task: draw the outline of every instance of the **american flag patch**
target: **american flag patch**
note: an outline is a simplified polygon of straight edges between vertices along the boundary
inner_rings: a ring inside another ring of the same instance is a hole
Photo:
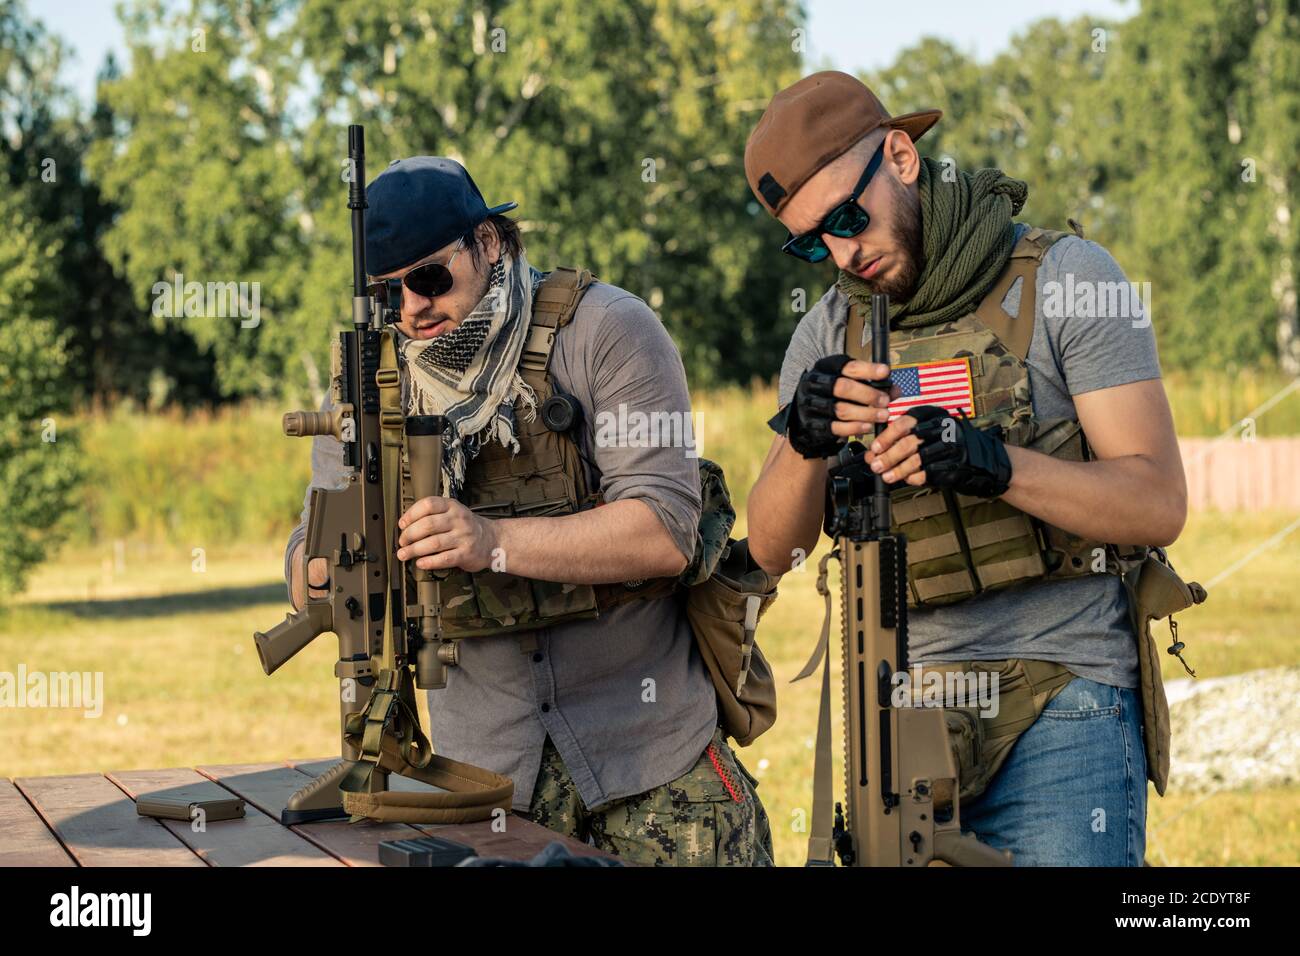
[[[889,403],[890,421],[918,406],[933,405],[941,407],[951,414],[963,412],[970,417],[974,416],[970,363],[966,357],[948,360],[898,366],[891,370],[890,381],[900,388],[901,395]]]

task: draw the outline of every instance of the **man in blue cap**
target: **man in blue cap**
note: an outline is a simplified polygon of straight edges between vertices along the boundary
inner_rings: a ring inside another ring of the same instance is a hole
[[[720,728],[715,691],[673,585],[695,555],[702,508],[698,463],[681,442],[610,441],[604,423],[666,413],[689,420],[690,402],[680,354],[658,318],[640,298],[571,269],[542,274],[527,262],[517,223],[503,215],[515,202],[489,207],[468,172],[452,159],[420,156],[395,162],[368,187],[366,255],[372,279],[401,281],[400,362],[406,413],[446,415],[444,496],[420,499],[400,518],[399,559],[450,573],[442,585],[444,632],[464,636],[445,688],[430,692],[431,739],[440,754],[512,776],[517,813],[636,862],[673,865],[765,865],[771,862],[770,833],[751,778],[737,760]],[[314,440],[312,486],[337,487],[345,475],[341,444],[324,435]],[[300,607],[305,508],[303,523],[291,536],[285,558],[291,598]],[[307,568],[312,585],[324,584],[327,568]]]

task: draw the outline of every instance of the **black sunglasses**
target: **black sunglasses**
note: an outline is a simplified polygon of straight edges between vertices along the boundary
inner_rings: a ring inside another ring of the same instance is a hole
[[[830,251],[821,237],[824,232],[840,238],[848,238],[860,234],[870,224],[870,216],[858,203],[859,198],[882,162],[884,142],[883,140],[868,163],[850,196],[831,210],[814,230],[796,236],[791,234],[781,248],[785,252],[810,263],[820,262],[829,255]]]
[[[427,298],[434,298],[445,294],[451,290],[454,284],[450,266],[463,247],[463,238],[446,264],[430,263],[416,267],[408,272],[400,279],[392,278],[378,281],[371,286],[379,291],[389,308],[400,311],[403,284],[417,295]]]

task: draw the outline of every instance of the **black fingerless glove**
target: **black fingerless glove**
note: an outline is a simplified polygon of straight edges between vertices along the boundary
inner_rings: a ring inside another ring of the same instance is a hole
[[[837,454],[844,445],[846,440],[831,433],[831,425],[836,419],[834,407],[837,400],[833,394],[834,386],[844,367],[851,359],[847,354],[823,357],[800,378],[792,401],[767,423],[778,433],[787,435],[792,448],[806,459],[826,458]]]
[[[1012,469],[999,428],[979,430],[964,416],[958,417],[937,406],[926,405],[910,409],[909,414],[918,421],[913,431],[921,442],[919,453],[928,487],[951,490],[971,497],[992,498],[1005,494],[1011,481]]]

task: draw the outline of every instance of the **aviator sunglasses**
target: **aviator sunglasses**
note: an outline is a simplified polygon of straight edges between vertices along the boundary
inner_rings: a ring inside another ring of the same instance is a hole
[[[823,260],[831,253],[821,237],[824,232],[843,239],[859,235],[870,224],[870,216],[857,202],[882,162],[884,144],[883,140],[874,153],[849,197],[832,209],[815,229],[797,236],[791,234],[781,248],[785,252],[804,261],[815,263]]]
[[[401,289],[404,285],[417,295],[427,298],[434,298],[444,295],[452,289],[454,282],[450,267],[463,247],[463,237],[446,264],[438,263],[428,263],[412,269],[400,279],[394,278],[379,280],[373,284],[385,290],[390,308],[400,308],[401,298]]]

